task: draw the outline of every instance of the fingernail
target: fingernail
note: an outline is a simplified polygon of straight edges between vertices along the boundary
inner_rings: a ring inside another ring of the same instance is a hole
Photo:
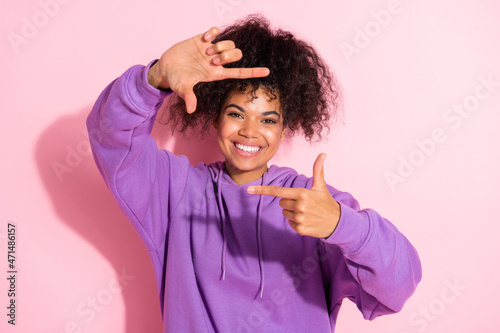
[[[253,187],[248,187],[247,190],[247,192],[251,194],[255,193],[255,188]]]
[[[215,53],[215,51],[213,47],[208,47],[206,53],[209,55],[211,55]]]
[[[210,32],[208,32],[204,35],[206,36],[204,37],[207,42],[212,36]]]
[[[215,65],[219,65],[221,62],[220,58],[216,57],[214,59],[213,57],[213,62]]]

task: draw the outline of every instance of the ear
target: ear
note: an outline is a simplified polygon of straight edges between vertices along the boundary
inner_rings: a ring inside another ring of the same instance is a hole
[[[219,121],[221,117],[220,113],[219,115],[214,117],[212,123],[213,128],[218,131]]]
[[[280,141],[281,141],[285,138],[286,132],[286,127],[284,127],[281,134]]]

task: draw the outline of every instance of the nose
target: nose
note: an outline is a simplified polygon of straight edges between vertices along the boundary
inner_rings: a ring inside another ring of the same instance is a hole
[[[247,119],[242,125],[239,131],[239,134],[247,138],[253,138],[258,137],[259,133],[259,129],[260,127],[258,121],[249,119]]]

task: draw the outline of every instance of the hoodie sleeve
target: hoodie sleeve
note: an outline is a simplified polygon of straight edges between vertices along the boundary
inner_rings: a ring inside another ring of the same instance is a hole
[[[94,159],[105,182],[117,203],[135,228],[149,252],[156,272],[163,263],[163,250],[170,214],[180,200],[185,188],[189,163],[186,157],[178,157],[167,151],[157,148],[156,142],[150,135],[158,110],[169,93],[152,87],[147,80],[147,73],[153,61],[147,66],[133,66],[121,76],[108,85],[98,98],[87,119],[87,126]],[[160,278],[157,273],[158,284]]]
[[[406,238],[393,224],[371,209],[360,210],[358,202],[348,193],[338,191],[330,187],[330,192],[340,205],[341,215],[339,223],[334,233],[327,239],[322,240],[326,247],[337,245],[343,256],[343,262],[329,263],[332,283],[330,289],[331,311],[335,312],[335,307],[340,305],[343,298],[347,297],[355,302],[365,318],[371,320],[381,315],[399,312],[408,298],[412,295],[422,277],[421,264],[416,250]],[[339,281],[343,283],[334,283]]]

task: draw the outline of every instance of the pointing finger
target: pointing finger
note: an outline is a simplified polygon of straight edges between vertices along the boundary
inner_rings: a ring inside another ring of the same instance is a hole
[[[317,158],[314,163],[313,168],[313,182],[311,190],[312,189],[317,190],[321,190],[326,188],[326,184],[324,178],[324,170],[323,165],[326,158],[326,154],[325,153],[321,153]]]
[[[251,194],[266,195],[283,198],[288,199],[295,199],[299,197],[300,193],[305,190],[301,188],[287,188],[276,186],[251,186],[247,188],[247,192]]]
[[[264,67],[255,67],[253,68],[228,68],[224,70],[224,74],[223,75],[225,79],[231,79],[229,78],[238,79],[250,78],[263,77],[269,75],[270,71],[268,68]]]

